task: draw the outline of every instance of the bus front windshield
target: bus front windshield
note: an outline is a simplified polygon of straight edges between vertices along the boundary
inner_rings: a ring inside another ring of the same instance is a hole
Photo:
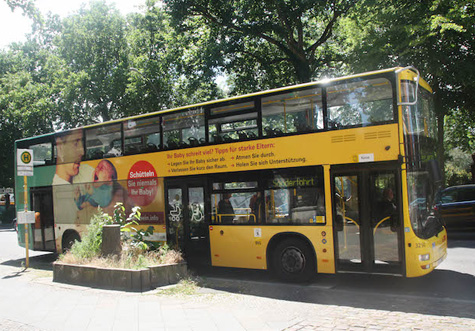
[[[410,216],[412,227],[417,236],[424,238],[428,238],[436,234],[442,229],[441,222],[436,217],[433,210],[435,194],[441,186],[441,177],[440,170],[436,156],[437,146],[437,128],[432,96],[431,93],[421,87],[415,89],[415,84],[411,82],[402,82],[402,95],[403,101],[409,101],[414,100],[416,89],[417,91],[417,103],[414,105],[403,105],[403,116],[407,169],[407,178]]]

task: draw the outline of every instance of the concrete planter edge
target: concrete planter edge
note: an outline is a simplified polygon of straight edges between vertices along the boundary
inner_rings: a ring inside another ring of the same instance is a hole
[[[171,264],[158,265],[136,270],[130,269],[107,268],[82,265],[69,264],[57,261],[53,263],[53,282],[85,286],[96,288],[126,291],[131,292],[142,292],[151,290],[161,286],[175,284],[187,275],[187,266],[186,262]]]

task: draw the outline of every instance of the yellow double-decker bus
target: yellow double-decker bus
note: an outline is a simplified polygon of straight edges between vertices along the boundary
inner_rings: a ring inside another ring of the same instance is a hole
[[[132,117],[17,141],[16,148],[34,150],[34,176],[27,179],[29,204],[38,216],[31,230],[31,247],[41,250],[62,251],[81,236],[98,207],[111,213],[115,202],[123,202],[127,209],[140,205],[142,212],[141,226],[154,225],[152,240],[166,242],[183,250],[189,264],[271,270],[283,279],[299,281],[307,279],[317,273],[357,272],[391,274],[414,277],[429,273],[446,257],[447,233],[433,212],[433,199],[441,179],[435,155],[437,134],[431,89],[414,68],[393,68],[322,81],[292,86]],[[23,197],[23,176],[16,179],[17,197]],[[16,207],[23,211],[24,202],[19,198]]]

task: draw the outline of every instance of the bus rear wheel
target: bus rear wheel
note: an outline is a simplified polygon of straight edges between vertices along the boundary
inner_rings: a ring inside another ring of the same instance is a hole
[[[62,249],[63,253],[64,253],[70,250],[75,241],[81,241],[79,234],[75,231],[69,230],[70,231],[66,231],[62,238]]]
[[[315,276],[315,260],[311,249],[308,244],[301,240],[296,238],[287,238],[276,245],[273,257],[273,268],[279,278],[285,281],[296,282],[301,282],[308,281]]]

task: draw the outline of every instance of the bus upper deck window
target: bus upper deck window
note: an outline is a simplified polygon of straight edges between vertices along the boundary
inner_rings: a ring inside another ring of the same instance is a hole
[[[337,129],[352,126],[362,126],[379,123],[392,121],[394,120],[393,103],[393,91],[390,82],[386,79],[381,78],[355,82],[343,83],[328,87],[327,92],[328,124],[330,129]]]
[[[86,130],[86,159],[99,159],[105,157],[114,157],[122,155],[122,142],[121,123],[113,124],[91,128]]]
[[[205,144],[205,129],[204,108],[195,108],[197,109],[192,109],[182,112],[163,116],[163,138],[164,147],[171,149],[197,146]]]
[[[322,92],[320,88],[315,88],[302,91],[295,91],[283,94],[279,94],[262,99],[263,129],[263,136],[277,136],[288,133],[305,132],[323,129],[323,119],[322,96]]]
[[[50,142],[47,142],[43,143],[32,145],[29,148],[33,150],[33,155],[34,159],[33,161],[35,166],[52,164],[53,162],[53,150],[52,143]]]
[[[253,139],[258,137],[257,115],[255,108],[254,102],[246,102],[244,103],[234,104],[212,108],[210,111],[211,117],[209,121],[209,141],[213,143],[228,142],[243,140]]]
[[[161,145],[160,136],[160,116],[149,117],[149,118],[129,120],[124,123],[124,144],[125,154],[129,155],[132,154],[150,152],[158,151]]]

